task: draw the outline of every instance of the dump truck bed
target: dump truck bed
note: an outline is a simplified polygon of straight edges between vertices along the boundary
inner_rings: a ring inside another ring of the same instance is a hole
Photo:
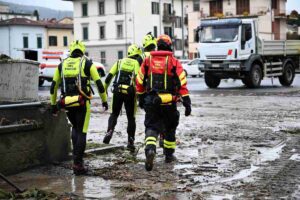
[[[258,54],[266,56],[277,56],[284,55],[282,56],[300,55],[300,40],[269,40],[258,40]]]

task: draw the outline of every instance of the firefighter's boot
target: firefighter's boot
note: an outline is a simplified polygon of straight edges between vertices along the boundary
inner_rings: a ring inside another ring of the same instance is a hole
[[[82,163],[78,164],[74,164],[73,167],[73,171],[75,175],[83,175],[87,174],[88,170],[87,167],[86,169]]]
[[[103,140],[103,143],[108,144],[109,144],[111,139],[113,135],[113,130],[111,129],[109,130],[108,130]]]
[[[147,149],[145,153],[146,155],[145,168],[147,171],[151,171],[153,168],[154,161],[155,155],[156,154],[154,149],[148,149],[148,151]]]
[[[134,153],[136,148],[134,144],[134,138],[132,137],[128,137],[128,141],[127,148],[130,152]]]

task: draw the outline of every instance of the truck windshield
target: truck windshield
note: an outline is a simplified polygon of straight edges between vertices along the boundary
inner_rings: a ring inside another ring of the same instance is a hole
[[[214,43],[229,42],[233,42],[238,40],[238,26],[232,26],[228,25],[226,26],[211,26],[203,27],[201,31],[200,38],[200,42],[203,43]]]

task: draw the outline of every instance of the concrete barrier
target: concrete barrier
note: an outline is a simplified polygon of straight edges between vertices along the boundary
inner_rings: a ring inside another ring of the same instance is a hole
[[[38,62],[27,60],[0,60],[0,101],[38,101],[38,79],[39,73]]]
[[[17,106],[10,105],[6,107],[0,107],[0,120],[5,119],[11,122],[15,122],[4,126],[0,126],[0,172],[6,175],[14,174],[34,166],[45,164],[57,161],[62,161],[68,159],[68,154],[70,151],[70,128],[65,113],[61,112],[58,117],[53,117],[51,114],[49,105],[43,104],[35,104],[37,105]]]

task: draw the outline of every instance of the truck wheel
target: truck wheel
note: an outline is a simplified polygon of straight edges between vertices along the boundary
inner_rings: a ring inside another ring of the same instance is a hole
[[[212,75],[211,73],[205,72],[204,75],[205,82],[208,87],[211,88],[217,88],[219,85],[221,81],[221,79],[217,77]]]
[[[284,66],[283,75],[281,76],[279,76],[279,82],[280,82],[282,86],[286,86],[286,87],[290,86],[293,82],[295,75],[295,71],[293,65],[289,62]]]
[[[249,74],[245,77],[244,82],[247,87],[252,88],[256,88],[260,86],[262,78],[262,71],[259,65],[258,64],[254,64],[252,67],[252,68]]]
[[[43,85],[45,81],[44,79],[39,79],[39,85],[40,87],[43,86]]]

